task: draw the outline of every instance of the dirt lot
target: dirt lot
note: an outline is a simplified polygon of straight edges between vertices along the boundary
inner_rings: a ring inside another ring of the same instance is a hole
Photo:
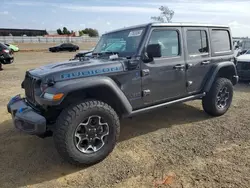
[[[3,66],[5,70],[0,72],[0,167],[0,187],[23,187],[89,187],[127,187],[172,187],[177,188],[210,187],[250,187],[250,110],[250,85],[246,84],[237,85],[233,104],[229,112],[221,117],[213,118],[205,114],[202,110],[200,101],[195,101],[166,108],[130,119],[122,120],[121,125],[121,134],[119,143],[109,157],[99,164],[86,168],[77,168],[66,163],[61,159],[55,149],[52,138],[42,139],[21,133],[14,129],[9,115],[6,110],[6,105],[10,97],[18,93],[23,93],[20,86],[26,70],[48,63],[69,59],[75,54],[73,53],[25,52],[15,54],[15,64]],[[165,178],[165,185],[157,185],[162,183]]]

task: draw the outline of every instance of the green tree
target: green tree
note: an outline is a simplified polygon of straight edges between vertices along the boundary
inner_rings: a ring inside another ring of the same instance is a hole
[[[84,29],[86,30],[82,30],[83,35],[84,34],[87,34],[91,37],[98,37],[99,35],[98,31],[96,29],[88,28]]]
[[[152,19],[159,22],[168,22],[168,23],[172,22],[172,18],[173,18],[175,12],[167,7],[168,6],[161,6],[159,9],[161,12],[160,16],[155,16],[150,18]]]
[[[63,34],[70,34],[70,31],[65,27],[63,27]]]
[[[82,30],[79,31],[79,36],[83,36],[83,34],[84,34]]]
[[[63,34],[61,29],[60,28],[58,29],[57,30],[58,35],[62,35]]]

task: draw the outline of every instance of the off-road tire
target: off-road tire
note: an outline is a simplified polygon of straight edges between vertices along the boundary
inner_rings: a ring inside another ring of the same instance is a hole
[[[101,161],[108,156],[110,152],[114,149],[116,142],[118,139],[120,131],[120,124],[118,116],[114,109],[107,104],[103,102],[95,100],[90,100],[92,101],[80,102],[70,106],[62,111],[62,112],[58,118],[56,123],[56,127],[54,133],[54,139],[55,145],[60,155],[67,161],[72,164],[77,165],[91,165],[97,163]],[[103,117],[109,126],[109,134],[107,137],[107,143],[99,150],[93,153],[87,154],[82,152],[78,150],[74,142],[75,131],[78,125],[85,119],[93,115],[97,115]]]
[[[220,116],[226,113],[231,105],[233,96],[233,87],[232,83],[229,79],[225,78],[217,78],[213,84],[210,90],[205,97],[203,97],[202,101],[202,105],[205,112],[212,116]],[[226,104],[224,108],[219,108],[217,104],[217,97],[221,89],[225,88],[226,87],[229,93],[229,96]]]

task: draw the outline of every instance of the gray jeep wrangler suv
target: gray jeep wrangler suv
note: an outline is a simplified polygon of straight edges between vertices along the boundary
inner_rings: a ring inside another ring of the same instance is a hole
[[[204,111],[213,116],[223,115],[230,107],[233,96],[233,86],[239,81],[233,59],[233,48],[230,28],[224,26],[193,24],[161,23],[152,23],[123,29],[104,34],[100,39],[91,56],[76,60],[46,65],[42,67],[27,71],[22,86],[25,90],[25,99],[18,95],[12,98],[7,106],[9,112],[12,116],[15,127],[24,132],[42,137],[53,136],[56,148],[63,158],[71,163],[88,165],[96,163],[104,159],[114,148],[120,132],[120,118],[129,117],[173,104],[197,99],[201,99]]]

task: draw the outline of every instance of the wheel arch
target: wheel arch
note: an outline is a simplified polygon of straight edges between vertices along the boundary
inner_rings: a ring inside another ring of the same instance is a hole
[[[127,115],[131,113],[132,111],[132,107],[128,100],[120,88],[111,78],[107,77],[88,77],[90,78],[85,78],[80,81],[80,80],[76,81],[70,80],[66,85],[64,82],[64,86],[60,88],[59,92],[65,93],[65,96],[63,100],[60,105],[63,108],[68,105],[74,102],[76,102],[80,100],[93,99],[99,100],[108,104],[116,111],[119,116]]]
[[[209,92],[209,91],[212,86],[212,85],[217,78],[220,77],[229,79],[232,83],[234,85],[236,85],[238,82],[238,77],[236,68],[234,63],[230,61],[226,61],[228,62],[222,62],[215,65],[214,66],[211,70],[211,74],[209,74],[209,77],[205,85],[204,90],[205,92]]]

